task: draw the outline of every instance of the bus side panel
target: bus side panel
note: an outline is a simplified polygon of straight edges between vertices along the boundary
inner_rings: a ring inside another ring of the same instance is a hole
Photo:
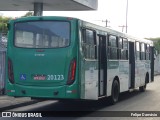
[[[85,71],[84,75],[85,73],[85,79],[84,77],[85,81],[84,83],[85,85],[85,90],[84,88],[85,92],[85,99],[97,100],[98,98],[98,62],[92,61],[86,61],[85,60],[84,65],[83,67],[85,68],[84,73]]]
[[[123,92],[128,90],[129,88],[129,61],[127,60],[119,60],[121,61],[115,60],[108,60],[107,77],[107,96],[110,96],[111,94],[113,80],[114,80],[117,76],[119,81],[120,87],[120,92]]]
[[[120,60],[119,63],[119,74],[118,78],[119,76],[120,86],[120,92],[123,92],[128,90],[130,86],[129,75],[129,60]]]
[[[80,69],[80,63],[79,48],[79,39],[78,22],[76,19],[75,21],[71,21],[73,22],[72,26],[72,30],[75,32],[72,32],[72,36],[73,38],[71,39],[75,40],[73,42],[74,44],[73,51],[75,55],[73,56],[76,56],[76,70],[75,85],[74,83],[71,85],[67,85],[66,88],[66,98],[73,98],[80,99],[80,83],[79,79],[80,81],[79,75],[80,71],[79,67]]]
[[[86,26],[86,22],[80,21],[79,22],[79,27],[78,25],[79,29],[79,71],[80,87],[81,94],[80,97],[81,99],[96,100],[98,100],[98,61],[94,59],[95,60],[91,59],[86,59],[85,56],[85,52],[89,52],[85,50],[83,44],[83,39],[84,39],[82,35],[83,35],[82,33],[83,31],[82,26],[85,30]],[[95,36],[95,33],[94,34]]]
[[[13,25],[13,21],[10,21],[10,25],[8,33],[8,40],[7,47],[6,62],[6,82],[5,80],[6,84],[5,83],[6,90],[6,94],[10,96],[15,96],[15,87],[13,83],[12,85],[9,81],[8,70],[8,52],[10,51],[12,54],[12,48],[11,47],[12,41],[13,31],[13,27],[10,27]]]
[[[81,56],[80,69],[80,73],[79,71],[80,77],[79,75],[80,79],[80,83],[81,85],[80,90],[81,88],[80,92],[81,90],[81,99],[87,99],[94,100],[98,100],[98,62],[92,61],[88,61],[84,59],[83,60],[83,56]]]
[[[113,79],[114,81],[115,76],[119,76],[119,61],[115,60],[116,61],[110,60],[108,60],[107,63],[107,96],[110,96],[111,94]],[[121,90],[121,87],[120,88]]]

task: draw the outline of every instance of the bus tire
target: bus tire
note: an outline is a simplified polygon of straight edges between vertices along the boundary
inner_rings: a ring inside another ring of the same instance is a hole
[[[146,90],[147,82],[149,78],[148,75],[146,75],[145,80],[145,85],[139,87],[139,91],[141,92],[145,92]]]
[[[5,91],[3,87],[0,91],[0,95],[4,95],[5,93]]]
[[[118,102],[120,92],[120,88],[119,85],[120,87],[118,80],[114,80],[112,85],[111,96],[111,104],[113,105]]]
[[[144,92],[146,89],[146,83],[144,86],[140,86],[139,89],[140,92]]]

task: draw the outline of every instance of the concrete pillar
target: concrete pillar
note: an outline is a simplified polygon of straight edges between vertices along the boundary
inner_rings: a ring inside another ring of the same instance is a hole
[[[42,16],[43,14],[43,3],[39,3],[35,2],[34,5],[34,16]]]

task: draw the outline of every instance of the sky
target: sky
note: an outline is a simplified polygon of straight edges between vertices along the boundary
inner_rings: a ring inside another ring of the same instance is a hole
[[[128,8],[127,27],[128,25],[127,33],[134,36],[142,38],[159,37],[160,37],[160,12],[159,14],[160,8],[160,0],[128,0]],[[107,19],[109,21],[108,25],[109,27],[118,31],[122,32],[122,28],[123,27],[118,27],[121,26],[126,25],[126,8],[127,0],[98,0],[98,10],[90,11],[44,11],[43,16],[63,16],[74,17],[82,19],[103,26],[107,25],[104,21]],[[25,11],[14,12],[8,11],[0,11],[0,14],[4,16],[18,17],[23,15],[27,12]],[[127,32],[124,28],[123,32]]]

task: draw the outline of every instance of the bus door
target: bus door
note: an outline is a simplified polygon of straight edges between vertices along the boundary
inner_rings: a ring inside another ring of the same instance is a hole
[[[102,96],[106,95],[106,91],[107,79],[107,62],[106,47],[106,42],[107,44],[106,40],[106,36],[100,35],[98,35],[99,41],[99,59],[98,57],[99,61],[99,82],[98,80],[99,84],[99,97]]]
[[[150,57],[151,61],[151,80],[153,83],[154,79],[154,58],[155,60],[154,55],[154,47],[150,47],[150,52],[151,56],[150,54],[151,58]]]
[[[130,75],[129,73],[130,77],[130,88],[134,88],[135,86],[135,54],[134,56],[135,52],[134,42],[129,42],[129,61],[130,71]]]

